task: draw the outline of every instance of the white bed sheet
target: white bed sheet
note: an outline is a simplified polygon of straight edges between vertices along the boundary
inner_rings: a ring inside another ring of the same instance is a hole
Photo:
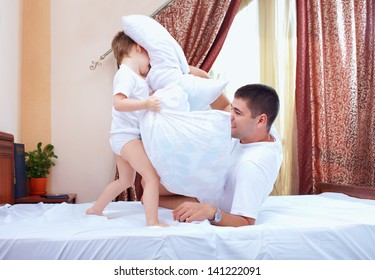
[[[113,202],[107,208],[108,217],[88,216],[84,214],[90,203],[76,204],[27,204],[7,205],[0,207],[0,259],[51,259],[82,259],[86,260],[95,259],[136,259],[251,259],[302,260],[343,259],[375,259],[375,201],[355,198],[336,193],[324,193],[319,195],[283,196],[272,196],[267,199],[259,214],[256,225],[237,228],[212,226],[207,221],[191,224],[173,222],[171,211],[163,208],[159,210],[161,221],[170,224],[168,228],[144,227],[145,219],[142,205],[138,202]]]

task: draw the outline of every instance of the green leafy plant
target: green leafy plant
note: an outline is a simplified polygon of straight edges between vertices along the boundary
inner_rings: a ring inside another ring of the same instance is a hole
[[[37,149],[29,152],[25,152],[26,174],[26,178],[46,178],[49,173],[49,169],[53,166],[55,166],[55,162],[53,162],[53,158],[59,158],[54,152],[54,147],[52,144],[48,144],[42,149],[42,142],[37,143]]]

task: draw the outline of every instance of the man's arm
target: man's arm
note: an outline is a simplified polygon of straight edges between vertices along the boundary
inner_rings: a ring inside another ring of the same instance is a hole
[[[197,67],[189,65],[189,70],[190,68],[189,74],[203,78],[205,78],[209,79],[209,76],[207,72]]]
[[[216,223],[211,223],[218,226],[230,226],[237,227],[250,225],[254,225],[256,220],[252,218],[236,215],[232,214],[222,211],[222,218],[220,222]]]
[[[213,220],[217,209],[215,206],[198,202],[196,198],[179,195],[161,195],[159,198],[159,206],[169,209],[173,209],[173,218],[178,221],[185,222],[202,221],[206,219]],[[255,219],[232,214],[222,211],[222,218],[220,222],[211,224],[219,226],[230,226],[237,227],[241,226],[252,225],[255,223]]]
[[[210,221],[214,220],[214,217],[217,210],[215,206],[208,204],[196,202],[183,202],[174,209],[173,214],[174,219],[181,222],[185,222],[202,221],[206,219],[210,220]],[[221,220],[217,223],[211,223],[218,226],[231,226],[235,227],[251,225],[255,224],[255,219],[238,215],[230,214],[221,210],[222,216]]]
[[[171,194],[173,195],[160,195],[159,198],[159,206],[162,207],[169,209],[174,209],[185,202],[198,202],[198,200],[196,198],[183,196],[181,195],[175,195]]]
[[[231,103],[230,103],[228,98],[227,97],[224,93],[221,93],[214,102],[210,104],[210,107],[213,109],[220,110],[224,111],[231,112]]]
[[[217,110],[221,110],[229,112],[231,111],[231,105],[229,100],[225,94],[223,93],[221,93],[216,100],[212,103],[210,105],[211,108]],[[190,72],[188,73],[202,78],[209,78],[209,76],[207,72],[199,68],[193,66],[189,66],[190,68]]]

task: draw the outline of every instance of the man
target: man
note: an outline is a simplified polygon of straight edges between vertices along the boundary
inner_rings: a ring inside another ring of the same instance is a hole
[[[282,148],[280,136],[272,126],[279,110],[279,101],[276,91],[271,87],[260,84],[251,84],[239,88],[235,93],[231,108],[231,132],[233,140],[228,172],[223,194],[220,200],[214,203],[199,202],[194,198],[178,196],[160,196],[160,206],[173,209],[174,219],[183,222],[201,221],[207,219],[213,224],[219,226],[242,226],[255,224],[260,207],[272,190],[282,162]]]

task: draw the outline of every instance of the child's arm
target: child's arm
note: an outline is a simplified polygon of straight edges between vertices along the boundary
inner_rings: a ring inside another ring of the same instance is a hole
[[[127,96],[121,93],[119,93],[114,96],[114,107],[116,111],[127,112],[128,112],[147,109],[148,110],[156,112],[156,111],[160,111],[161,108],[160,103],[157,97],[155,96],[151,96],[148,98],[144,100],[129,99]]]

